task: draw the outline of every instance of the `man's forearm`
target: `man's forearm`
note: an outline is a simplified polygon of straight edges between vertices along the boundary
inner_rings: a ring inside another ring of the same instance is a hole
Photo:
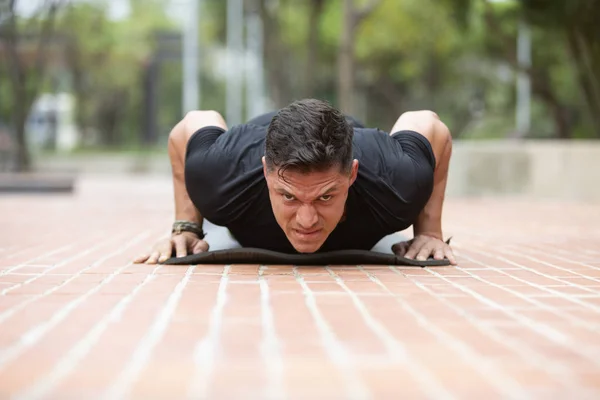
[[[187,143],[187,139],[185,131],[185,122],[182,121],[174,127],[169,137],[168,148],[172,172],[174,193],[175,217],[176,220],[183,220],[202,224],[202,216],[192,202],[188,194],[185,183],[185,151]]]
[[[445,125],[440,122],[435,134],[432,145],[436,159],[436,167],[434,173],[434,185],[432,195],[413,226],[414,236],[421,235],[427,235],[443,240],[442,225],[442,212],[445,195],[450,160],[452,152],[452,142],[450,133]]]
[[[187,114],[185,118],[174,127],[169,136],[168,149],[172,170],[175,206],[175,220],[184,220],[197,223],[202,225],[203,217],[191,200],[188,193],[185,182],[185,156],[188,142],[192,135],[200,129],[207,126],[218,126],[227,131],[227,126],[222,116],[217,111],[194,111]]]

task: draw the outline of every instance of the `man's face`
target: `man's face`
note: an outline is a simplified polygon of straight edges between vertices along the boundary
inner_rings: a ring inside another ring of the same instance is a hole
[[[274,215],[278,223],[295,249],[301,253],[311,253],[318,250],[343,217],[349,188],[355,181],[358,169],[358,160],[353,160],[351,174],[343,173],[337,167],[321,172],[304,173],[286,170],[284,174],[285,180],[279,177],[278,169],[268,172],[263,156],[263,165]]]

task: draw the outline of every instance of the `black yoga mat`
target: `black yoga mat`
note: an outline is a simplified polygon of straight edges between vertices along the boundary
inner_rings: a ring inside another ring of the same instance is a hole
[[[210,251],[178,258],[174,257],[167,260],[162,264],[179,265],[212,264],[267,264],[290,265],[354,265],[358,264],[377,265],[434,266],[446,266],[451,264],[447,259],[440,260],[430,259],[423,261],[409,259],[393,254],[391,250],[392,245],[406,239],[397,234],[390,235],[384,238],[370,251],[360,250],[346,250],[308,254],[289,254],[255,248],[244,248],[232,238],[229,232],[226,228],[216,226],[205,220],[204,227],[206,234],[205,240],[209,243]]]

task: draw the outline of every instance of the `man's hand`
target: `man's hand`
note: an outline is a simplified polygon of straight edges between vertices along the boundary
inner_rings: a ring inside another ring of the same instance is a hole
[[[452,265],[457,265],[453,252],[449,245],[441,240],[432,236],[423,235],[419,235],[408,241],[396,243],[392,246],[392,250],[395,254],[411,259],[415,259],[421,261],[427,260],[431,256],[437,260],[448,259]]]
[[[171,238],[158,242],[154,247],[151,253],[142,255],[134,260],[134,263],[156,264],[158,262],[163,262],[172,256],[173,249],[175,249],[177,259],[178,258],[183,257],[189,254],[197,254],[203,252],[208,251],[209,246],[207,242],[198,238],[194,233],[188,232],[183,232],[180,234],[174,234]]]

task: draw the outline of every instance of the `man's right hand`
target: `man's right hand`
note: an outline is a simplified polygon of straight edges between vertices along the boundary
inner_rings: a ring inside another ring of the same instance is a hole
[[[189,232],[183,232],[179,234],[174,234],[168,239],[158,242],[154,247],[150,254],[145,254],[140,256],[133,261],[136,263],[157,264],[157,262],[164,262],[171,257],[174,249],[177,258],[186,256],[189,254],[197,254],[203,252],[208,251],[209,247],[208,243],[204,240],[199,239],[196,234]]]

